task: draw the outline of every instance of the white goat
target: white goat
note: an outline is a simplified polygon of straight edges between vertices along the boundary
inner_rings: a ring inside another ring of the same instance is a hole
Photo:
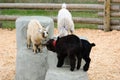
[[[63,2],[62,7],[59,11],[58,14],[58,18],[57,22],[58,20],[57,24],[58,28],[59,36],[63,36],[67,35],[71,33],[71,35],[74,31],[74,22],[73,22],[71,13],[66,9],[66,4],[64,3]]]
[[[34,20],[32,20],[28,23],[27,36],[27,46],[29,49],[32,41],[33,48],[33,52],[36,53],[38,52],[36,51],[41,51],[41,50],[43,46],[42,45],[43,41],[47,38],[48,34],[48,31],[49,27],[43,28],[45,27],[42,27],[38,20],[32,19]]]

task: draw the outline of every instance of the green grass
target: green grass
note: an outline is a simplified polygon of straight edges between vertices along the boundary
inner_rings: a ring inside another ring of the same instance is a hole
[[[38,16],[36,15],[47,16],[45,15],[50,16],[56,16],[57,15],[57,11],[54,11],[50,10],[52,11],[48,10],[39,10],[35,9],[37,10],[33,10],[27,9],[29,10],[21,9],[4,9],[3,11],[2,9],[0,13],[4,15],[23,15],[32,16],[32,15],[36,16],[34,15]]]
[[[91,11],[75,11],[71,12],[72,14],[72,16],[77,17],[82,17],[89,18],[87,17],[92,18],[96,18],[97,16],[97,12],[93,11],[95,12]]]
[[[30,16],[35,15],[33,16],[37,15],[40,16],[38,15],[45,16],[57,16],[58,12],[59,11],[53,10],[31,10],[17,9],[5,9],[1,10],[0,14],[3,15],[26,15]],[[95,12],[89,11],[71,11],[72,15],[72,16],[77,17],[77,16],[80,17],[97,17],[97,13],[94,11]]]
[[[3,9],[0,11],[0,15],[13,15],[28,16],[53,16],[57,17],[58,11],[59,10],[41,10],[35,9],[37,10],[33,10],[27,9],[29,10],[19,9]],[[87,17],[91,18],[89,17],[93,18],[96,18],[97,16],[97,12],[87,11],[71,11],[73,17],[82,17],[89,18]],[[97,25],[91,24],[86,24],[76,23],[75,26],[75,28],[87,28],[96,29],[97,27]],[[15,27],[15,21],[0,21],[3,23],[2,26],[3,28],[7,28],[14,29]],[[56,22],[54,26],[56,27],[56,25],[57,27]]]

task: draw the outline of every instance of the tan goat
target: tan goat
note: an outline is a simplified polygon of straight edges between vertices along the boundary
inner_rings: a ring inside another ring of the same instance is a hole
[[[34,20],[32,20],[28,23],[27,36],[27,46],[29,49],[32,41],[33,48],[33,52],[36,53],[39,51],[41,52],[42,46],[43,48],[42,44],[44,40],[48,37],[48,31],[49,27],[43,28],[45,27],[42,27],[38,20],[32,19]]]

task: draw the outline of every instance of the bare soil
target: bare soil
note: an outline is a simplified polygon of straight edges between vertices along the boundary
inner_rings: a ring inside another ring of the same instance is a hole
[[[120,80],[120,31],[112,30],[114,31],[109,32],[105,32],[101,30],[82,29],[81,29],[76,29],[75,34],[80,35],[78,36],[83,36],[87,37],[87,38],[90,42],[94,42],[96,45],[92,50],[90,55],[91,59],[90,70],[89,68],[88,75],[90,80]],[[16,44],[16,31],[15,29],[11,31],[6,29],[0,29],[0,80],[14,80],[15,74],[16,55],[17,51]],[[55,28],[55,32],[57,35],[57,31]]]

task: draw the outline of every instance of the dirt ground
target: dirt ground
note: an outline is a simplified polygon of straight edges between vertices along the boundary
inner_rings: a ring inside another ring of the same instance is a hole
[[[92,50],[90,55],[91,59],[90,70],[89,68],[88,75],[90,80],[120,80],[120,31],[119,31],[114,30],[110,32],[105,32],[101,30],[82,29],[81,29],[76,29],[75,34],[82,36],[83,36],[87,37],[90,42],[94,42],[96,45]],[[16,30],[12,30],[12,31],[5,29],[0,29],[0,80],[13,80],[15,76],[15,72],[16,54],[17,49],[16,46]],[[57,33],[57,30],[55,30],[55,33]]]

